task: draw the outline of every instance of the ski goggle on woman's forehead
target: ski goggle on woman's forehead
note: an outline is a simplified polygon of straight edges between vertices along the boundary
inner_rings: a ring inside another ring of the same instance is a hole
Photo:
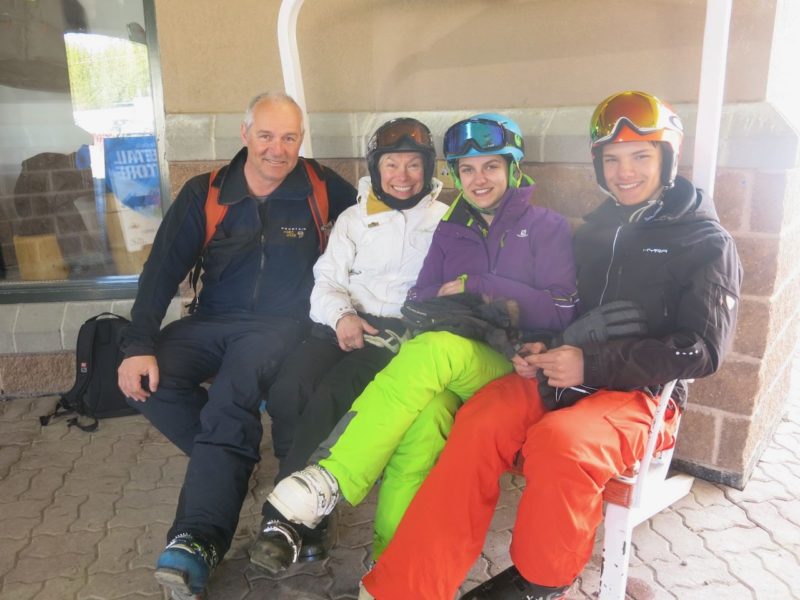
[[[675,113],[652,96],[638,92],[626,92],[612,97],[599,105],[592,116],[590,131],[592,142],[596,144],[614,136],[621,122],[626,122],[639,133],[646,133],[658,130],[667,129],[682,131],[682,123]]]
[[[484,119],[468,119],[454,124],[445,133],[443,147],[445,155],[458,155],[465,154],[471,147],[481,151],[489,152],[506,148],[513,147],[524,151],[523,140],[521,136],[507,129],[495,121]]]
[[[372,141],[377,148],[390,147],[396,145],[406,137],[423,146],[433,146],[431,131],[423,124],[413,119],[401,118],[389,122],[381,127],[376,133]]]

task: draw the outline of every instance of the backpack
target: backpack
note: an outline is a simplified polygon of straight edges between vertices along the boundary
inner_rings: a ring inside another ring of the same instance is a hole
[[[80,327],[76,347],[76,376],[74,384],[70,390],[62,394],[53,412],[40,418],[41,425],[46,426],[51,419],[69,413],[79,415],[68,420],[68,427],[75,426],[84,431],[91,432],[97,430],[99,419],[137,414],[137,411],[128,405],[122,392],[118,386],[117,369],[124,356],[120,350],[120,333],[123,327],[129,323],[127,319],[109,312],[104,312],[89,319]],[[78,416],[89,417],[94,421],[86,426],[78,421]]]
[[[329,221],[329,205],[327,188],[322,167],[317,161],[307,158],[300,159],[305,168],[312,190],[307,200],[318,235],[320,255],[324,252],[328,241],[331,228]],[[203,250],[207,247],[228,210],[228,205],[219,204],[219,198],[221,182],[214,184],[221,169],[215,169],[210,173],[209,182],[209,188],[204,206],[205,210],[205,234]],[[198,259],[190,278],[190,285],[195,296],[188,306],[188,312],[193,313],[197,306],[197,285],[202,269],[202,259]]]

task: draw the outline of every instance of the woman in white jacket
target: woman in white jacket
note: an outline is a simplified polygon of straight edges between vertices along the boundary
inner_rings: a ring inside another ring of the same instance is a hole
[[[267,410],[272,419],[273,446],[280,465],[276,481],[305,466],[311,454],[329,434],[369,382],[391,360],[405,336],[400,310],[409,289],[415,282],[436,228],[448,207],[437,200],[443,184],[434,177],[435,151],[429,129],[416,119],[400,118],[384,123],[369,140],[366,159],[370,176],[359,179],[357,204],[342,212],[333,228],[327,249],[314,266],[315,283],[311,296],[312,334],[288,356],[268,395]],[[263,521],[257,538],[250,550],[250,562],[274,574],[284,570],[293,562],[324,559],[334,536],[335,524],[323,520],[314,530],[287,522],[267,501],[262,508]],[[430,452],[430,439],[444,438],[431,434],[430,428],[439,429],[452,419],[459,402],[449,391],[430,406],[426,417],[420,420],[419,439],[429,440],[419,460],[437,455]],[[380,495],[376,515],[376,531],[382,526]],[[388,486],[402,487],[403,482],[387,482]],[[414,453],[413,435],[407,452]]]

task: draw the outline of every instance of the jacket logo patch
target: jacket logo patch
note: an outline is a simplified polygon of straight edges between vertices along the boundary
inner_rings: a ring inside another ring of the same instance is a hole
[[[525,238],[529,237],[529,234],[527,229],[523,229],[518,233],[517,233],[516,237],[521,238]]]
[[[281,230],[285,238],[290,239],[301,239],[306,235],[307,228],[303,227],[296,227],[282,226]]]
[[[646,253],[657,254],[668,254],[669,250],[665,248],[643,248],[642,252]]]

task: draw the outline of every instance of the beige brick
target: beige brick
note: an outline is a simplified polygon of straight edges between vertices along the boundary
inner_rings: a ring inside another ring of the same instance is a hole
[[[143,528],[120,528],[109,529],[108,534],[99,542],[97,549],[98,557],[96,561],[90,565],[88,570],[90,574],[99,572],[110,573],[121,573],[127,570],[129,562],[137,556],[136,540],[145,532]]]
[[[176,197],[180,190],[187,181],[194,176],[209,172],[228,163],[225,161],[169,161],[169,185],[172,199]]]
[[[111,455],[114,440],[110,438],[105,438],[98,436],[93,436],[92,442],[84,448],[82,454],[74,461],[73,470],[73,477],[77,473],[96,473],[95,469],[100,465],[104,465],[113,462],[109,459]]]
[[[175,496],[176,488],[172,487],[164,487],[149,491],[129,490],[121,500],[117,504],[117,508],[121,510],[129,508],[143,509],[155,504],[174,504],[178,498]]]
[[[38,433],[40,429],[40,425],[31,419],[26,419],[19,421],[8,421],[0,420],[0,439],[2,439],[4,444],[9,444],[8,440],[10,435],[16,432],[23,433]]]
[[[64,477],[69,467],[54,467],[46,467],[36,473],[36,474],[31,480],[30,488],[20,495],[20,499],[28,501],[32,500],[47,499],[52,499],[54,492],[60,488],[63,484]]]
[[[782,229],[784,217],[784,207],[787,201],[787,176],[786,172],[772,173],[758,172],[755,177],[753,188],[752,203],[750,209],[750,230],[755,232],[772,233],[779,233]],[[790,200],[795,203],[796,198]]]
[[[800,589],[800,560],[790,552],[778,549],[768,550],[756,549],[753,554],[758,557],[765,568],[781,580],[787,584],[790,590],[796,590]]]
[[[129,467],[130,481],[125,484],[125,490],[151,490],[155,489],[162,475],[161,469],[166,460],[148,460],[141,461]]]
[[[690,509],[697,507],[707,507],[726,506],[728,501],[725,493],[720,485],[705,481],[700,479],[696,479],[690,491],[690,493],[675,505],[681,514],[685,508]]]
[[[714,201],[721,223],[727,230],[732,232],[741,230],[744,226],[744,217],[747,213],[751,197],[753,193],[753,183],[754,175],[752,171],[732,169],[719,169],[715,181]]]
[[[733,572],[745,577],[750,581],[758,582],[758,598],[790,598],[794,595],[794,591],[787,584],[784,580],[765,569],[763,564],[755,558],[754,554],[756,550],[752,552],[742,552],[734,551],[726,553],[724,557]]]
[[[170,504],[157,504],[142,508],[129,508],[114,515],[108,522],[108,526],[112,528],[117,527],[143,527],[154,522],[168,524],[172,523],[175,513],[175,506],[177,503],[177,494],[174,503]]]
[[[135,594],[142,596],[153,596],[157,598],[163,598],[161,589],[154,579],[152,569],[139,568],[139,569],[127,570],[121,573],[97,573],[90,576],[88,584],[78,593],[77,600],[94,600],[98,598],[105,598],[111,600],[118,598],[130,598]]]
[[[141,451],[142,441],[143,436],[137,435],[124,435],[117,438],[113,443],[113,450],[109,458],[111,462],[119,464],[131,465],[135,464]],[[142,431],[148,427],[142,416]]]
[[[736,237],[736,242],[745,275],[742,286],[742,293],[763,296],[771,296],[775,288],[776,281],[778,249],[778,237],[752,237],[741,235]]]
[[[16,559],[17,553],[28,544],[28,538],[16,539],[0,538],[0,582],[2,582],[4,575],[12,569]]]
[[[694,591],[697,587],[701,589],[707,586],[716,585],[724,585],[732,579],[727,569],[725,562],[717,556],[707,554],[702,556],[688,557],[678,565],[672,561],[656,560],[649,566],[658,572],[660,584],[673,592],[677,598],[696,600],[697,596]],[[735,598],[740,596],[721,596],[717,598]],[[682,592],[678,586],[683,586],[689,590]],[[742,591],[747,589],[742,586]]]
[[[171,524],[163,523],[153,523],[147,525],[143,534],[137,539],[136,544],[137,554],[130,561],[129,567],[133,569],[140,568],[151,568],[156,562],[158,557],[163,550],[166,543],[166,537],[168,529]]]
[[[70,473],[65,479],[64,486],[57,493],[63,495],[81,496],[86,494],[99,493],[115,493],[121,491],[127,480],[127,473],[122,472],[122,476],[104,476],[93,479],[88,479],[84,477],[77,477]]]
[[[186,457],[182,456],[177,456],[169,459],[162,469],[162,477],[159,483],[162,486],[175,486],[180,487],[183,483],[186,471],[186,466],[188,461]]]
[[[3,384],[2,393],[9,396],[19,396],[29,394],[35,394],[56,393],[69,389],[74,381],[75,365],[74,353],[66,352],[55,353],[0,355],[0,379]]]
[[[712,376],[700,379],[690,385],[689,403],[715,408],[742,415],[752,415],[754,408],[754,401],[758,391],[759,379],[759,365],[751,363],[730,359],[725,362],[717,373]]]
[[[26,583],[13,583],[7,578],[2,588],[3,600],[32,600],[42,588],[44,586],[40,583],[34,583],[30,584]]]
[[[0,435],[4,445],[12,446],[16,445],[21,446],[27,446],[38,437],[39,427],[31,421],[19,423],[6,422],[0,422]]]
[[[96,438],[108,438],[115,442],[121,435],[131,435],[143,441],[149,426],[145,418],[139,414],[103,420],[97,432],[91,434]]]
[[[43,558],[52,558],[59,557],[65,554],[71,556],[87,555],[93,556],[95,552],[95,547],[104,534],[100,532],[69,532],[57,535],[35,535],[28,546],[20,553],[20,557]]]
[[[70,531],[103,531],[115,513],[115,504],[121,497],[122,492],[120,489],[119,493],[93,493],[88,497],[87,501],[81,504],[78,510],[78,517],[69,527]]]
[[[568,217],[580,219],[599,205],[604,200],[604,195],[597,185],[592,166],[582,165],[554,164],[531,164],[525,166],[525,171],[536,180],[536,187],[533,196],[533,203],[552,209]]]
[[[19,518],[41,518],[43,512],[48,505],[48,500],[41,499],[37,500],[25,500],[21,499],[16,501],[10,502],[0,503],[0,515],[4,521]]]
[[[781,236],[777,259],[777,271],[776,276],[778,285],[786,285],[788,280],[792,280],[800,276],[800,264],[797,257],[800,256],[800,228],[793,231],[783,231]]]
[[[27,539],[31,531],[40,521],[40,517],[28,517],[12,519],[4,519],[0,520],[0,539]],[[0,507],[4,506],[2,503]]]
[[[58,577],[56,578],[51,578],[44,582],[42,590],[36,594],[36,600],[62,600],[66,598],[75,598],[81,588],[85,585],[85,581],[83,577],[75,578]]]
[[[30,450],[18,463],[19,469],[29,469],[38,470],[51,466],[67,468],[71,468],[80,455],[83,446],[89,442],[88,438],[79,439],[76,435],[73,439],[53,441],[41,441],[33,444]]]
[[[740,507],[729,503],[722,506],[717,506],[711,511],[701,508],[694,510],[686,508],[680,510],[680,514],[687,527],[694,531],[715,532],[722,532],[736,527],[748,529],[755,529],[756,525],[749,521],[746,512]]]
[[[716,426],[715,419],[712,415],[698,412],[692,409],[691,398],[690,403],[681,421],[681,428],[676,447],[676,457],[691,462],[696,462],[702,464],[711,464],[716,436],[715,430]]]
[[[88,554],[75,554],[69,561],[59,560],[54,560],[52,556],[43,557],[33,556],[22,556],[24,549],[15,567],[6,577],[6,581],[10,583],[22,583],[29,584],[42,582],[55,577],[62,577],[73,580],[82,577],[82,572],[94,558]]]
[[[30,399],[19,398],[12,401],[0,401],[0,421],[4,421],[19,422],[29,417],[31,407],[31,403]]]
[[[4,479],[8,475],[10,468],[19,461],[22,451],[21,446],[0,446],[0,479]]]
[[[30,487],[30,482],[36,472],[14,469],[10,475],[3,479],[0,489],[0,503],[14,501],[24,492]]]
[[[798,206],[797,199],[800,198],[800,168],[796,168],[785,172],[786,178],[786,187],[784,195],[783,216],[781,227],[784,232],[796,232],[800,225],[800,206]]]
[[[104,479],[117,479],[128,480],[128,475],[127,470],[114,463],[108,461],[98,464],[88,463],[83,463],[79,460],[75,462],[75,467],[70,474],[71,479],[98,481]]]
[[[770,303],[761,299],[743,299],[740,304],[736,331],[734,339],[734,350],[739,353],[756,358],[762,357],[767,343],[770,321]]]
[[[743,474],[747,465],[747,458],[750,454],[751,434],[752,423],[740,418],[726,418],[722,419],[718,457],[715,466],[737,473]]]
[[[691,528],[687,527],[683,515],[683,510],[674,505],[671,509],[663,511],[650,520],[650,527],[668,542],[669,550],[678,557],[685,557],[691,555],[701,555],[704,551],[702,541]],[[666,552],[659,555],[652,555],[646,562],[657,559],[661,556],[670,556]],[[644,561],[647,557],[640,549],[637,553]]]
[[[784,485],[780,482],[762,475],[759,477],[756,473],[749,481],[743,490],[730,489],[728,492],[731,501],[738,503],[751,502],[765,502],[773,499],[786,500],[792,497]]]
[[[58,535],[66,533],[77,519],[78,515],[79,506],[87,501],[87,496],[58,496],[54,499],[53,503],[44,510],[41,522],[33,531],[35,535]]]
[[[771,499],[766,502],[751,503],[747,502],[741,504],[750,520],[771,533],[777,545],[783,547],[800,546],[800,527],[794,527],[788,526],[787,520],[781,509],[788,507],[790,512],[792,504],[797,504],[798,500],[794,499],[789,501],[775,500]]]
[[[320,159],[320,163],[334,171],[354,186],[357,186],[358,178],[358,161],[355,159],[340,159],[327,158],[323,159]]]

